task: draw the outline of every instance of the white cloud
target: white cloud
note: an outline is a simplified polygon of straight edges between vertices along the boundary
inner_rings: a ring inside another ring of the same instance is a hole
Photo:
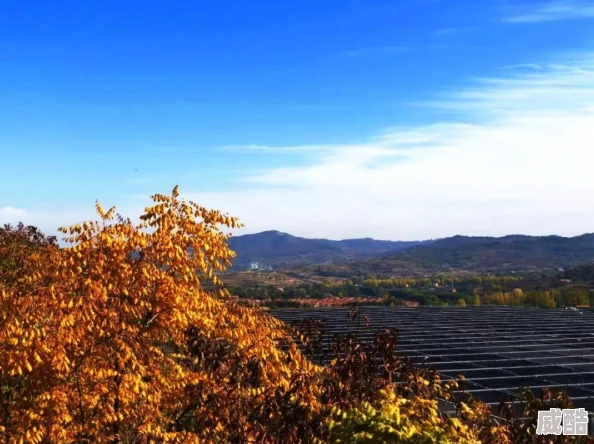
[[[8,206],[4,206],[6,207],[0,208],[0,225],[7,224],[11,224],[18,223],[21,219],[25,218],[27,214],[25,210]]]
[[[594,3],[590,0],[558,0],[554,1],[541,1],[532,4],[515,7],[505,16],[504,21],[518,23],[532,23],[582,18],[594,18]]]
[[[32,225],[37,227],[46,234],[51,235],[58,235],[59,239],[63,238],[63,234],[57,232],[57,228],[61,226],[69,226],[87,220],[96,220],[97,216],[94,210],[93,201],[90,205],[82,211],[33,211],[8,207],[0,208],[0,226],[8,223],[14,225],[22,221],[25,225]],[[136,206],[134,214],[140,214]]]
[[[371,237],[397,240],[435,238],[457,234],[480,235],[502,235],[512,233],[573,235],[594,231],[594,175],[591,170],[594,160],[594,54],[580,54],[568,62],[538,65],[541,69],[506,69],[499,77],[475,79],[467,88],[445,94],[432,101],[415,105],[443,112],[446,118],[427,126],[394,126],[372,136],[364,143],[278,147],[256,146],[226,148],[251,152],[255,156],[275,156],[281,167],[248,171],[233,171],[246,186],[243,190],[198,192],[182,187],[182,195],[208,207],[219,209],[239,217],[246,226],[243,233],[275,229],[302,236],[332,238]],[[23,222],[35,225],[52,234],[58,226],[95,218],[92,202],[82,211],[48,213],[4,207],[0,209],[0,222]],[[137,217],[147,201],[146,195],[132,196],[122,194],[118,208],[124,216]],[[295,156],[301,156],[299,164],[290,164]],[[107,206],[119,202],[101,202]]]
[[[400,239],[434,238],[456,234],[499,235],[518,233],[572,235],[594,231],[594,176],[591,170],[594,160],[594,58],[588,54],[571,63],[543,65],[540,71],[508,71],[509,76],[476,80],[472,86],[425,105],[464,117],[469,116],[468,123],[439,123],[429,126],[392,128],[362,144],[302,149],[309,162],[304,166],[288,166],[272,169],[246,179],[256,188],[239,192],[189,193],[192,199],[240,217],[246,226],[243,232],[277,229],[304,236],[338,238],[372,236],[377,238]]]

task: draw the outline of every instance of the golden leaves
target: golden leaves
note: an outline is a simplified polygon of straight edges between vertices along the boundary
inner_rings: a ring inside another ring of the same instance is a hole
[[[213,272],[232,255],[217,225],[235,223],[233,219],[184,201],[178,201],[179,188],[175,187],[171,196],[153,195],[154,206],[147,208],[138,227],[120,217],[114,224],[115,207],[106,212],[97,200],[95,207],[101,221],[77,224],[59,231],[72,236],[64,239],[72,245],[63,249],[49,262],[46,269],[27,280],[31,286],[43,279],[52,281],[49,287],[35,286],[27,297],[27,305],[13,312],[12,326],[0,333],[1,343],[13,345],[11,350],[0,347],[0,356],[7,364],[0,372],[0,382],[7,382],[6,378],[29,374],[30,381],[18,394],[9,419],[11,437],[32,440],[41,419],[52,426],[52,432],[45,431],[41,436],[70,440],[79,432],[91,433],[98,442],[104,440],[101,434],[115,426],[135,429],[139,436],[177,436],[166,431],[167,425],[182,408],[187,384],[202,372],[190,371],[179,362],[183,354],[165,353],[153,344],[164,342],[182,350],[185,346],[183,333],[192,322],[197,322],[216,335],[240,342],[238,350],[248,350],[249,346],[241,344],[243,336],[252,344],[266,340],[259,334],[240,333],[227,328],[229,322],[239,324],[237,316],[246,314],[229,311],[215,299],[228,294],[222,288],[215,288],[212,293],[201,289],[199,276],[211,279],[217,287],[222,284]],[[38,399],[50,398],[31,410],[32,415],[21,415],[27,399],[35,394]],[[12,306],[18,292],[2,289],[0,308]],[[37,330],[25,329],[21,325],[27,310]],[[199,378],[217,392],[216,380]],[[224,436],[225,424],[221,423],[213,427],[220,436]],[[187,244],[204,253],[194,255],[186,248]],[[103,412],[91,421],[87,419],[92,411]],[[142,418],[142,427],[134,426],[136,418]],[[259,387],[252,395],[260,396],[264,389]],[[117,386],[118,402],[113,398]],[[150,233],[143,230],[148,227],[154,227]],[[55,397],[52,393],[69,394]]]
[[[325,412],[323,379],[329,371],[306,360],[279,322],[259,311],[237,306],[217,275],[234,255],[220,226],[235,228],[242,226],[237,219],[180,199],[177,185],[170,195],[154,194],[137,227],[122,217],[114,221],[115,206],[106,212],[97,200],[96,209],[101,221],[84,222],[62,230],[71,246],[36,258],[40,265],[13,288],[0,288],[0,387],[11,387],[12,402],[9,413],[0,412],[1,433],[12,441],[76,442],[83,435],[91,442],[114,442],[125,432],[131,442],[248,442],[263,441],[281,430],[268,416],[282,415],[282,410],[263,413],[281,398],[307,421],[319,420]],[[357,436],[371,439],[379,434],[397,439],[416,438],[425,433],[436,442],[452,429],[460,439],[472,435],[463,426],[441,422],[436,413],[436,403],[398,398],[393,389],[387,389],[379,405],[363,404],[358,409],[336,408],[327,420],[338,435],[363,422],[368,427]],[[439,384],[420,379],[413,382],[429,393]],[[281,342],[288,345],[286,350],[278,346]]]
[[[97,212],[102,219],[106,218],[105,217],[105,212],[102,206],[98,200],[97,199],[95,207]]]

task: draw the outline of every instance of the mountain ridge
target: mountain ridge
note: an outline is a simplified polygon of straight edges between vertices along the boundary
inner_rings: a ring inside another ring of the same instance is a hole
[[[459,235],[438,240],[426,245],[418,245],[404,251],[381,255],[365,261],[358,261],[349,265],[352,268],[384,274],[398,274],[402,271],[419,270],[423,272],[446,272],[467,271],[497,273],[525,272],[549,269],[572,267],[584,263],[594,262],[594,233],[587,233],[578,236],[566,237],[555,235],[538,236],[522,235],[510,235],[499,237],[475,236],[465,236]]]
[[[499,237],[491,236],[470,236],[458,235],[434,240],[416,241],[389,241],[364,238],[337,240],[303,238],[274,230],[265,232],[231,237],[228,244],[239,254],[233,265],[235,269],[248,266],[250,262],[258,262],[278,268],[289,268],[297,266],[325,265],[378,272],[382,274],[397,274],[414,270],[422,272],[451,271],[461,270],[470,271],[505,272],[568,267],[587,262],[594,262],[594,232],[568,237],[553,235],[538,236],[534,235],[512,234]]]
[[[398,241],[378,240],[370,238],[360,238],[337,240],[332,240],[321,238],[305,238],[274,230],[269,230],[263,232],[236,236],[232,236],[229,240],[229,246],[238,254],[233,263],[233,268],[243,268],[254,262],[260,262],[266,265],[271,265],[276,268],[339,261],[346,261],[376,256],[380,254],[403,250],[429,241]]]

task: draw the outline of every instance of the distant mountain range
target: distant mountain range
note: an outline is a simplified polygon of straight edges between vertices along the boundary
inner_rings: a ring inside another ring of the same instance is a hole
[[[349,270],[374,273],[381,275],[396,275],[456,271],[501,272],[519,272],[570,267],[583,263],[594,262],[594,234],[585,234],[577,237],[512,235],[497,238],[458,236],[437,240],[404,242],[375,240],[370,238],[335,241],[324,239],[310,239],[297,237],[276,231],[267,231],[262,233],[232,237],[228,243],[239,255],[234,261],[234,269],[246,268],[252,261],[278,268],[323,264],[324,273],[337,269],[343,273]],[[306,267],[313,270],[321,267]]]
[[[385,253],[401,251],[423,244],[429,243],[432,241],[386,241],[367,238],[335,241],[324,239],[311,239],[298,237],[277,231],[266,231],[260,233],[230,237],[229,245],[237,254],[232,266],[237,269],[245,268],[256,262],[263,266],[270,266],[277,268],[311,264],[320,264],[330,262],[344,262],[374,257]]]
[[[435,241],[429,244],[419,245],[403,251],[342,265],[342,269],[383,275],[398,275],[427,274],[439,272],[478,272],[507,273],[516,272],[521,273],[572,267],[581,264],[594,262],[594,234],[586,234],[575,237],[511,235],[497,238],[493,237],[478,237],[456,236]]]

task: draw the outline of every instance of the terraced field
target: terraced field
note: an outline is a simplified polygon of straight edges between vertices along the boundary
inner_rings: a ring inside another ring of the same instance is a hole
[[[368,317],[369,327],[350,321],[347,308],[277,309],[269,313],[286,322],[309,318],[323,321],[324,329],[330,334],[351,332],[358,328],[361,340],[370,341],[380,327],[395,327],[399,333],[398,350],[419,363],[426,362],[437,369],[444,378],[453,378],[460,374],[466,376],[470,393],[496,408],[505,397],[516,399],[514,392],[520,387],[530,387],[538,397],[544,387],[559,389],[565,388],[577,407],[584,407],[592,413],[594,409],[594,313],[563,310],[543,310],[530,308],[500,307],[419,307],[415,308],[397,307],[361,307],[361,315]],[[329,349],[321,360],[328,360]]]

